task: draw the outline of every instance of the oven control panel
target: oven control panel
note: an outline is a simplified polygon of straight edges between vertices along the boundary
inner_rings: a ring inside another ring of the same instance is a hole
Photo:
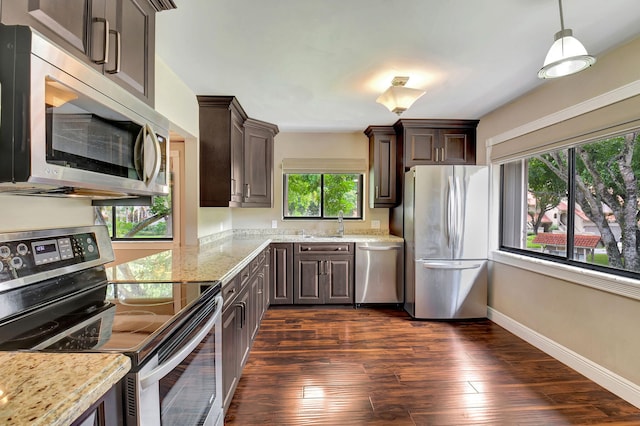
[[[9,281],[15,279],[53,270],[72,265],[76,265],[100,259],[101,255],[95,232],[81,232],[68,234],[54,235],[35,236],[31,237],[21,235],[16,239],[6,239],[0,240],[0,282]]]

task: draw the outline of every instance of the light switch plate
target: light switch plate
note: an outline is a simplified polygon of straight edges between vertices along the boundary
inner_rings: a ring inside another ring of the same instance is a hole
[[[272,228],[275,229],[279,226],[278,225],[277,220],[272,220],[271,225]]]
[[[374,229],[380,229],[380,221],[378,220],[372,220],[371,223],[371,228]]]

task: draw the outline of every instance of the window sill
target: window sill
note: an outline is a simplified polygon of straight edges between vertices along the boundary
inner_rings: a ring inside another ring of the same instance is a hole
[[[640,281],[633,279],[600,272],[557,263],[545,260],[517,254],[500,251],[492,251],[489,256],[489,259],[495,262],[520,268],[526,270],[566,281],[579,285],[592,288],[633,299],[640,300]]]
[[[112,247],[119,250],[126,249],[138,250],[139,249],[172,249],[177,245],[172,241],[165,240],[159,241],[153,241],[145,240],[143,241],[112,241]]]

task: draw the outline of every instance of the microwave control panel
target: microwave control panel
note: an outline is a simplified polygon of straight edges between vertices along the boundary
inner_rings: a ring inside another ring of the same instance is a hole
[[[100,255],[95,234],[91,232],[83,233],[4,241],[0,241],[0,283],[18,278],[49,271],[72,265],[80,264],[99,259]]]

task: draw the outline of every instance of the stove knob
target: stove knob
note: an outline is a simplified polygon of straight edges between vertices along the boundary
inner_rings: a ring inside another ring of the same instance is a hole
[[[19,245],[18,243],[17,250],[18,254],[22,255],[23,256],[27,254],[28,252],[28,248],[26,244],[22,243],[20,243]]]
[[[4,263],[2,262],[0,262],[0,272],[2,272],[4,268]]]
[[[14,269],[18,269],[23,266],[23,262],[22,258],[18,257],[15,257],[11,259],[11,265]]]
[[[9,256],[11,253],[11,251],[9,247],[5,245],[6,246],[0,246],[0,257],[5,258],[9,257]]]

